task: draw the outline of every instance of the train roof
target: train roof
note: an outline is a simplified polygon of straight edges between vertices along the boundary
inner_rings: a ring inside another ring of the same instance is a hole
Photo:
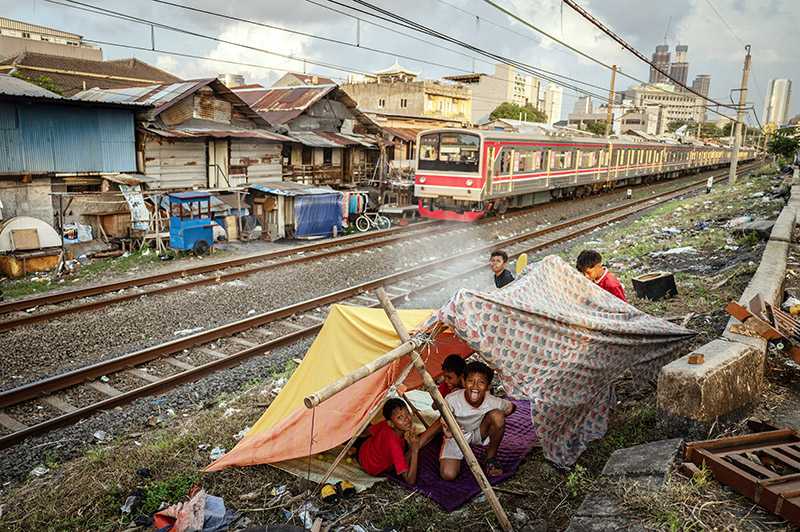
[[[610,144],[624,144],[630,146],[671,146],[688,148],[699,146],[695,144],[670,143],[661,141],[646,141],[636,136],[616,136],[610,139],[596,137],[571,135],[559,136],[477,129],[461,128],[434,128],[419,132],[419,136],[434,133],[464,133],[478,135],[484,140],[527,140],[554,143],[568,143],[605,145]]]

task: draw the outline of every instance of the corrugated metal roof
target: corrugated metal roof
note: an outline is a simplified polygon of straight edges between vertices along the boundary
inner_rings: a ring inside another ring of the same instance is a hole
[[[319,135],[312,131],[299,131],[295,132],[290,132],[290,136],[298,142],[306,146],[312,147],[331,148],[340,148],[343,146],[338,143]]]
[[[426,130],[428,128],[396,128],[382,127],[383,131],[389,134],[407,142],[414,142],[416,138],[419,133]]]
[[[339,192],[328,187],[316,187],[288,181],[277,182],[266,184],[252,184],[247,188],[274,195],[289,196],[310,195],[333,194],[338,194]]]
[[[61,100],[66,99],[61,96],[36,85],[10,75],[0,74],[0,95],[40,98],[46,98],[56,100]]]
[[[240,91],[237,87],[231,90],[235,93],[242,92],[247,95],[251,107],[269,122],[273,124],[283,124],[302,114],[305,110],[329,93],[337,88],[334,84],[323,86],[309,86],[274,88],[266,89],[262,91],[258,89],[247,88]],[[261,97],[255,100],[254,94],[260,94]]]
[[[362,146],[372,148],[376,147],[376,141],[372,137],[361,135],[316,130],[312,131],[290,131],[289,136],[294,140],[306,146],[328,148],[339,148],[351,146]]]
[[[275,142],[293,142],[295,139],[276,133],[261,129],[254,129],[250,130],[235,128],[224,128],[222,124],[217,124],[217,128],[202,128],[184,127],[167,129],[150,126],[143,126],[142,129],[162,137],[173,138],[202,138],[206,137],[219,138],[247,138],[263,140]]]

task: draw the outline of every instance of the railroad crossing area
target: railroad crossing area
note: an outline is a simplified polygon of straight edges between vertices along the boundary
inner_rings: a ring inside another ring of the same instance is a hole
[[[666,517],[682,527],[773,530],[800,523],[796,478],[800,473],[800,324],[800,247],[796,244],[800,186],[797,171],[758,161],[741,165],[735,184],[719,169],[516,210],[468,224],[433,220],[301,243],[242,246],[200,257],[187,256],[167,262],[119,257],[94,276],[67,276],[49,284],[28,280],[31,293],[23,295],[20,282],[0,304],[0,462],[0,529],[153,530],[182,502],[217,512],[231,530],[284,525],[320,530],[420,529],[423,520],[442,530],[473,528],[537,530],[667,526]],[[441,402],[471,391],[477,374],[505,411],[499,446],[467,440],[456,414],[440,416]],[[373,427],[394,416],[386,400],[400,400],[413,427],[403,433],[415,479],[398,470],[368,473],[364,453]],[[443,425],[464,463],[451,478],[440,463],[441,435],[425,436]],[[443,389],[450,355],[466,362],[466,381]],[[500,288],[504,268],[514,280]]]

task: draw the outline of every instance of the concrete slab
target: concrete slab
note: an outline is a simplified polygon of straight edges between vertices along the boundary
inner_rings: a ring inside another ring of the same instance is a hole
[[[621,518],[576,517],[571,520],[566,532],[610,532],[614,531],[637,532],[643,532],[647,530],[643,525],[630,519]]]
[[[694,353],[702,354],[706,360],[703,364],[693,365],[688,364],[688,356],[678,359],[663,367],[658,377],[657,396],[657,405],[659,410],[703,423],[711,423],[718,418],[734,411],[742,409],[756,401],[762,384],[765,352],[745,344],[718,339],[697,348]]]
[[[732,231],[735,234],[745,235],[750,234],[756,234],[760,240],[767,240],[769,239],[775,223],[774,221],[766,220],[756,220],[751,222],[734,227]]]
[[[606,493],[595,493],[587,496],[582,503],[576,512],[575,517],[618,517],[623,515],[624,511],[617,498]]]
[[[654,477],[662,483],[671,467],[683,442],[682,438],[675,438],[635,446],[615,451],[609,458],[601,474],[610,477],[624,477],[635,480],[639,477]],[[644,478],[645,483],[650,479]]]

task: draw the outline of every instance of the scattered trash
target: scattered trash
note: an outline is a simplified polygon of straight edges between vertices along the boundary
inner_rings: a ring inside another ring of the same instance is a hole
[[[247,313],[247,315],[254,315],[256,312],[256,310],[254,309],[250,309]]]
[[[210,459],[215,461],[222,457],[225,453],[227,449],[219,447],[215,447],[211,450],[210,455]]]
[[[169,408],[166,410],[166,414],[171,417],[174,417],[176,414],[174,410],[175,409]]]
[[[710,224],[706,221],[698,221],[693,227],[697,230],[705,230],[709,228]]]
[[[298,515],[301,520],[303,524],[305,529],[311,530],[314,524],[314,518],[315,514],[319,512],[319,508],[312,504],[312,503],[308,501],[302,505]]]
[[[205,444],[199,444],[197,447],[197,449],[202,451],[207,449],[211,447],[210,444],[203,443]]]
[[[691,246],[686,246],[684,247],[679,247],[670,249],[665,251],[655,252],[651,252],[650,255],[652,257],[666,256],[670,255],[685,254],[692,254],[697,253],[696,249]]]
[[[515,512],[512,513],[511,517],[521,524],[525,523],[529,520],[528,516],[526,512],[520,508],[516,508]]]
[[[188,335],[193,334],[202,330],[204,330],[203,329],[202,325],[201,327],[195,327],[197,328],[179,330],[172,333],[176,336],[184,336]]]
[[[37,477],[41,477],[47,474],[50,470],[50,469],[42,465],[40,465],[33,469],[30,473],[30,475]]]
[[[752,216],[740,216],[729,220],[725,225],[725,226],[730,228],[750,222],[753,220]]]
[[[99,441],[102,442],[109,440],[111,438],[109,434],[104,431],[100,430],[95,432],[94,431],[93,437]]]
[[[262,491],[258,490],[256,491],[250,492],[239,496],[239,499],[243,501],[249,501],[257,499],[260,495]]]
[[[286,485],[279,485],[281,486],[277,486],[270,491],[271,495],[276,497],[284,495],[287,491],[287,489],[288,489]]]
[[[739,249],[739,246],[733,245],[726,245],[725,244],[724,249],[732,251],[735,251]]]
[[[125,514],[130,514],[134,505],[135,505],[139,498],[137,495],[131,495],[127,497],[127,498],[124,504],[120,507],[120,511]]]
[[[765,195],[764,192],[760,192],[762,191],[758,192],[757,192],[750,194],[749,198],[755,198],[762,197]]]
[[[230,407],[224,411],[223,416],[224,417],[229,417],[236,413],[241,412],[241,410],[236,408]]]
[[[204,490],[195,488],[196,492],[190,492],[190,499],[186,502],[173,505],[158,511],[153,517],[153,527],[157,529],[188,530],[194,530],[206,532],[222,532],[228,529],[237,519],[238,515],[235,511],[227,509],[222,498],[207,494]]]
[[[111,379],[108,377],[104,375],[105,376],[101,376],[99,379],[101,382],[106,383],[110,382]]]
[[[787,310],[792,307],[795,306],[800,305],[800,300],[792,296],[791,296],[785,300],[781,305],[783,309]]]
[[[663,228],[662,227],[661,232],[668,235],[676,235],[681,233],[681,230],[675,227],[666,227],[668,228]]]
[[[248,426],[243,429],[234,435],[234,439],[237,441],[241,440],[247,433],[250,429],[250,426]]]

